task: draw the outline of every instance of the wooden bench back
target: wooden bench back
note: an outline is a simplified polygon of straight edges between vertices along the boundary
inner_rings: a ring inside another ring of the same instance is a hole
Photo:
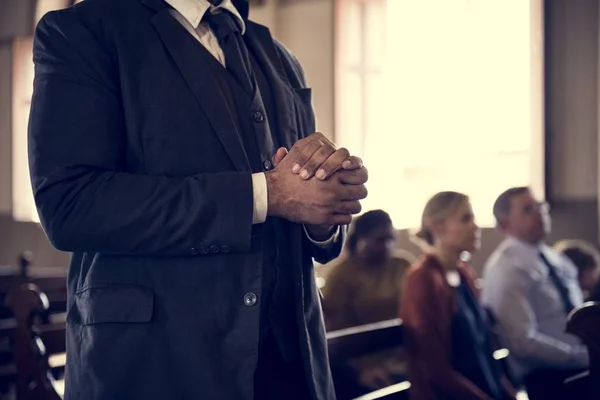
[[[588,391],[596,398],[600,392],[600,302],[588,302],[572,312],[569,317],[566,331],[579,337],[588,349],[590,360],[589,374],[586,378],[589,385]]]
[[[65,335],[66,329],[64,323],[54,324],[39,324],[49,307],[48,297],[33,284],[24,284],[11,290],[7,298],[7,303],[11,310],[16,323],[12,334],[14,362],[16,367],[16,388],[17,400],[61,400],[60,396],[55,388],[56,383],[52,375],[49,360],[50,354],[65,353],[66,349]]]
[[[15,313],[14,307],[24,307],[22,296],[19,291],[31,284],[39,294],[39,300],[44,306],[32,312],[32,328],[37,336],[46,347],[45,351],[51,354],[64,351],[64,322],[66,318],[67,290],[67,268],[37,268],[32,266],[33,255],[29,252],[23,252],[16,266],[0,266],[0,397],[8,392],[11,386],[17,385],[17,367],[15,358],[16,350],[15,346],[19,337],[18,332],[22,332],[22,328],[17,328],[24,320],[19,321]],[[59,365],[52,370],[59,375],[64,365],[64,355],[52,358],[52,365]],[[18,297],[19,301],[15,302]]]

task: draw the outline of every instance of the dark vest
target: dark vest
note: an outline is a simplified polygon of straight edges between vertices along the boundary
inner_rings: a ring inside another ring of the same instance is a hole
[[[292,264],[288,260],[289,255],[285,221],[269,217],[264,224],[254,225],[252,232],[253,250],[262,253],[262,287],[258,302],[261,308],[260,331],[260,346],[268,336],[272,335],[278,344],[285,359],[290,360],[297,359],[300,355],[298,329],[296,318]],[[279,146],[277,131],[276,110],[274,105],[271,87],[254,56],[250,53],[251,60],[256,78],[258,88],[253,99],[248,95],[222,65],[208,52],[201,52],[208,58],[215,78],[222,91],[232,115],[236,116],[235,123],[242,140],[253,173],[266,172],[272,169],[271,159]]]

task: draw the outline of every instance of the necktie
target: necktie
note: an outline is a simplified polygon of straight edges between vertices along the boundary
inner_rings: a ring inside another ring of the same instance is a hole
[[[539,255],[542,260],[548,269],[549,276],[560,295],[563,305],[564,309],[567,314],[571,312],[575,307],[570,298],[568,288],[564,284],[558,275],[554,266],[548,260],[544,254],[540,251]]]
[[[225,65],[227,69],[238,83],[249,96],[253,97],[255,89],[255,80],[250,62],[248,50],[242,38],[239,26],[232,16],[228,11],[222,10],[214,15],[210,10],[205,13],[204,19],[209,25],[216,37],[222,49],[225,59]]]

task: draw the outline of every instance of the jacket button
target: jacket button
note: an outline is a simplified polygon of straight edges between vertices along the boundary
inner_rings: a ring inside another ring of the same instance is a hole
[[[220,249],[218,246],[214,245],[210,246],[210,249],[209,249],[211,253],[217,253],[221,250]]]
[[[271,161],[267,160],[266,159],[263,163],[264,170],[266,171],[270,171],[273,167],[273,165]]]
[[[229,246],[225,245],[221,247],[221,252],[225,253],[229,253],[231,249]]]
[[[265,118],[263,113],[259,111],[255,111],[257,112],[254,112],[253,117],[254,122],[259,123],[260,123],[264,122]]]
[[[200,251],[201,254],[205,254],[209,253],[209,249],[205,246],[201,246]]]
[[[255,305],[257,302],[257,295],[254,293],[250,292],[244,295],[244,303],[247,307],[251,307]]]

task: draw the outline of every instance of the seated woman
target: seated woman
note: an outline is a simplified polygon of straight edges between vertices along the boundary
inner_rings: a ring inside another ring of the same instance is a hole
[[[582,240],[564,240],[557,242],[554,246],[555,250],[569,258],[578,269],[578,277],[579,283],[586,301],[600,301],[600,253],[593,245]]]
[[[408,355],[408,374],[411,385],[411,399],[453,399],[462,400],[515,399],[516,392],[505,378],[498,362],[494,359],[490,332],[483,308],[479,305],[473,274],[461,258],[462,253],[475,251],[479,246],[479,230],[475,222],[470,202],[466,195],[454,192],[441,192],[432,197],[427,204],[423,213],[421,230],[417,235],[424,243],[426,252],[422,259],[410,268],[406,274],[402,292],[400,316],[403,320],[406,348]]]
[[[397,318],[398,314],[398,302],[403,275],[415,258],[408,253],[394,252],[396,237],[392,222],[388,214],[381,210],[368,212],[357,218],[347,240],[347,255],[338,261],[327,278],[323,291],[324,299],[323,306],[327,331],[332,331]],[[396,349],[350,361],[350,365],[362,388],[352,394],[357,395],[396,383],[403,375],[405,368],[404,358],[400,349]],[[338,393],[338,398],[346,398]]]

